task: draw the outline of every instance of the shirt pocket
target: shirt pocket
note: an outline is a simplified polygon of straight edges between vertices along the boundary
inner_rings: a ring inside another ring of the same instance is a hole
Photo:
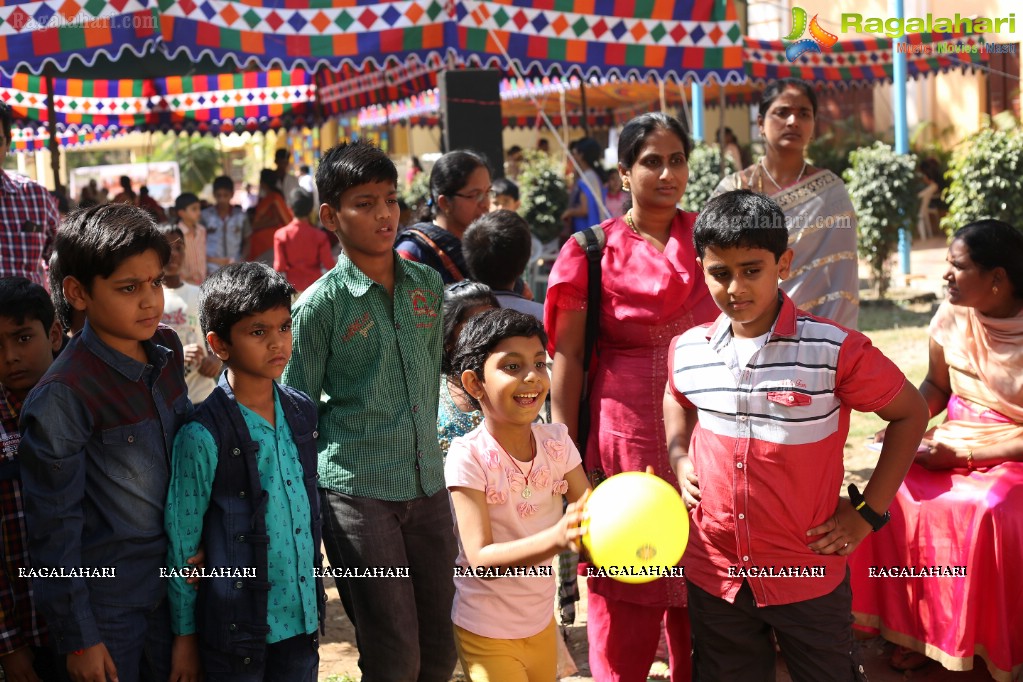
[[[812,397],[807,394],[795,391],[769,391],[766,396],[769,401],[780,405],[792,407],[803,407],[811,405],[812,401]]]
[[[162,450],[162,429],[157,419],[147,419],[136,423],[103,430],[101,436],[103,451],[98,463],[109,478],[127,480],[137,479],[155,466],[158,450]]]

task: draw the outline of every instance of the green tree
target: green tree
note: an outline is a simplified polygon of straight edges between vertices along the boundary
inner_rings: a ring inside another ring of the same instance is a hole
[[[178,161],[180,168],[180,179],[182,191],[197,194],[216,177],[223,172],[223,164],[217,140],[212,137],[184,134],[171,134],[163,136],[148,160],[153,161]]]
[[[1023,204],[1019,201],[1023,192],[1023,131],[1006,120],[995,120],[1001,128],[985,128],[964,140],[954,151],[948,172],[950,183],[942,196],[948,207],[948,213],[941,221],[942,228],[949,234],[972,221],[985,218],[1000,219],[1023,230]]]
[[[562,229],[561,215],[568,207],[568,193],[566,184],[554,160],[546,154],[532,150],[526,152],[517,182],[522,200],[519,213],[528,222],[533,233],[542,242],[547,242],[557,238]]]
[[[883,298],[888,288],[890,275],[886,264],[898,245],[898,229],[903,226],[910,233],[919,210],[920,200],[918,195],[924,184],[916,172],[916,156],[896,154],[890,145],[876,141],[873,145],[855,150],[849,154],[851,165],[843,174],[858,221],[859,254],[869,262],[872,276],[879,298]]]
[[[682,208],[687,211],[699,212],[710,198],[713,192],[723,177],[721,173],[721,156],[718,147],[700,143],[694,147],[688,159],[689,171],[689,179],[681,203]],[[726,175],[739,170],[735,168],[732,160],[726,157],[725,170]]]

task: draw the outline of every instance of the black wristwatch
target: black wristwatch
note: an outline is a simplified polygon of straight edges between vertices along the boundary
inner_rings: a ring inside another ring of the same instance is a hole
[[[883,515],[880,515],[869,506],[858,489],[853,483],[848,486],[849,498],[854,508],[872,527],[874,532],[880,530],[890,519],[890,512],[886,511]]]

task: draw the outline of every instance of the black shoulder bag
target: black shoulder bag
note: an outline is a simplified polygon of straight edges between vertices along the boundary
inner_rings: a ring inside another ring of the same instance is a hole
[[[580,452],[585,452],[591,423],[589,405],[590,371],[598,334],[601,296],[601,259],[603,250],[606,244],[606,235],[598,224],[585,230],[575,233],[573,237],[584,251],[588,262],[587,307],[585,329],[583,365],[583,379],[578,418],[578,441]],[[596,486],[607,477],[601,467],[597,466],[587,472],[592,487]]]

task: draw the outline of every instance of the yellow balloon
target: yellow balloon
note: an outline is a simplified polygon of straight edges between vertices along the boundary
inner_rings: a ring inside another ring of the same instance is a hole
[[[609,478],[595,488],[587,503],[588,523],[582,540],[596,566],[603,569],[602,574],[627,583],[644,583],[657,579],[679,562],[688,541],[689,521],[687,512],[679,494],[669,483],[654,475],[642,472],[624,472]]]

